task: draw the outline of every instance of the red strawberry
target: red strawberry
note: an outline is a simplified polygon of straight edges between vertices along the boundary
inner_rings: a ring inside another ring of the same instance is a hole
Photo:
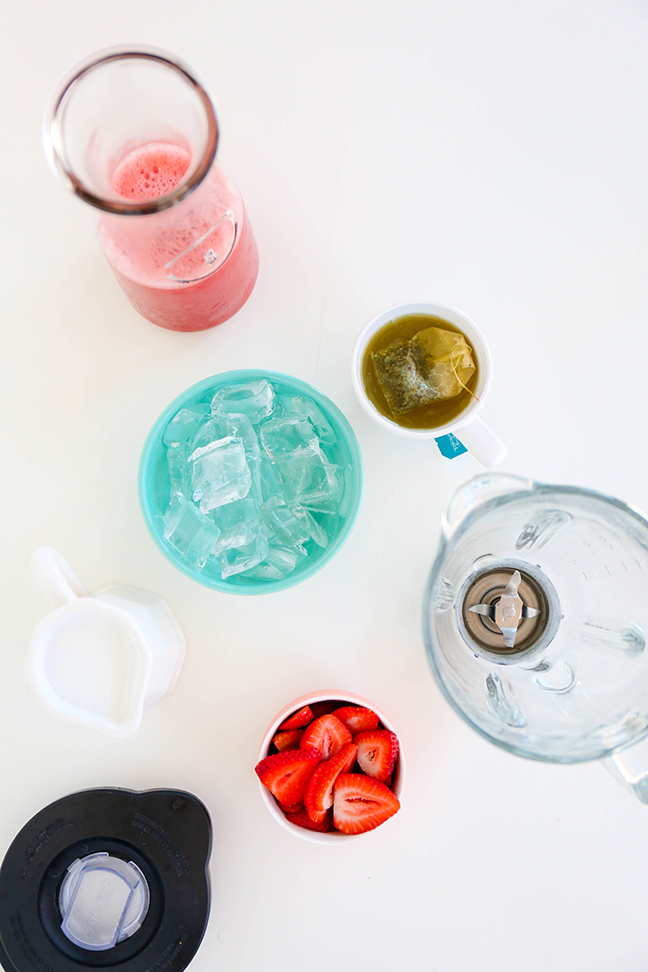
[[[318,718],[305,729],[300,744],[300,748],[313,747],[319,750],[322,759],[326,760],[337,753],[346,745],[352,741],[352,735],[348,728],[341,721],[331,714],[327,714]]]
[[[334,826],[343,833],[350,835],[363,833],[375,828],[397,812],[401,807],[395,795],[383,784],[360,774],[339,774],[334,787],[334,799],[333,810]]]
[[[314,717],[312,710],[309,706],[304,706],[285,720],[279,727],[280,730],[293,730],[302,728],[310,723]]]
[[[360,733],[354,737],[354,742],[358,747],[358,754],[357,758],[361,769],[369,776],[381,782],[386,780],[392,772],[398,755],[399,747],[398,737],[394,733],[387,730],[374,730]]]
[[[290,749],[298,749],[303,732],[302,730],[288,730],[279,732],[273,737],[272,741],[278,751],[281,752]]]
[[[289,750],[269,756],[259,762],[255,768],[256,773],[261,781],[282,805],[288,806],[302,801],[306,787],[314,769],[321,758],[320,751],[311,747]]]
[[[320,763],[313,772],[304,795],[304,807],[311,820],[318,825],[325,819],[328,810],[333,804],[333,790],[335,781],[340,773],[347,773],[356,761],[357,747],[351,742],[328,760]]]
[[[339,707],[340,703],[333,701],[322,701],[311,704],[311,708],[316,719],[323,715],[332,713],[334,709]]]
[[[333,830],[332,814],[330,810],[325,813],[323,820],[319,823],[314,823],[310,818],[303,807],[299,812],[293,813],[286,813],[286,819],[298,826],[318,832],[328,832]]]
[[[281,809],[285,814],[292,813],[296,813],[300,811],[304,808],[303,801],[299,801],[295,803],[288,805],[280,804]]]
[[[361,732],[377,729],[379,725],[379,719],[378,715],[368,708],[357,706],[346,706],[336,710],[332,713],[343,722],[354,735]]]

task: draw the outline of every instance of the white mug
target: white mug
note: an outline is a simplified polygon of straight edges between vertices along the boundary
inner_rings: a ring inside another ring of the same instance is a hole
[[[481,332],[471,320],[455,309],[447,306],[424,302],[413,302],[395,305],[374,316],[362,330],[355,344],[352,359],[352,380],[355,391],[362,408],[371,418],[385,429],[406,437],[435,439],[453,433],[478,461],[489,468],[498,464],[508,455],[506,447],[485,424],[479,416],[490,387],[492,366],[489,348]],[[376,332],[390,322],[410,314],[423,314],[441,318],[460,330],[466,337],[476,353],[479,369],[477,386],[474,391],[474,395],[461,413],[444,425],[428,429],[406,428],[380,413],[368,397],[364,387],[362,372],[363,359],[367,345]]]

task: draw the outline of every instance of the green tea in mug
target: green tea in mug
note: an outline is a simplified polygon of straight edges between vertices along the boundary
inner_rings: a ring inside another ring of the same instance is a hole
[[[444,426],[456,419],[474,398],[479,376],[479,365],[474,347],[460,329],[439,317],[427,314],[408,314],[390,321],[374,334],[365,348],[362,364],[362,379],[367,397],[381,414],[400,426],[416,429],[432,429]]]

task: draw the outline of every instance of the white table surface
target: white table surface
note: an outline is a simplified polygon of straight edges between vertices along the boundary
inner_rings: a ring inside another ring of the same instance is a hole
[[[470,455],[444,461],[433,445],[396,438],[375,426],[356,404],[348,364],[356,335],[369,317],[399,300],[427,299],[458,306],[482,328],[492,347],[495,377],[483,416],[510,448],[502,470],[602,490],[648,511],[645,402],[648,349],[648,8],[639,0],[330,0],[325,5],[307,0],[113,0],[108,9],[76,0],[6,7],[0,37],[3,107],[0,275],[2,279],[0,581],[3,627],[0,657],[0,855],[32,814],[67,793],[94,786],[188,788],[206,803],[214,824],[211,919],[193,971],[406,969],[410,972],[644,972],[648,962],[648,811],[596,764],[543,766],[507,755],[479,738],[450,710],[433,681],[424,653],[420,621],[423,589],[438,543],[440,517],[456,485],[482,468]],[[220,159],[241,186],[259,245],[262,268],[252,298],[234,319],[213,331],[179,336],[141,320],[124,298],[95,242],[92,213],[54,180],[44,160],[39,126],[49,92],[73,64],[100,48],[123,42],[149,43],[175,52],[192,65],[216,100],[222,131]],[[188,580],[162,557],[145,529],[136,497],[137,460],[149,427],[166,404],[187,386],[213,373],[249,366],[287,372],[316,385],[344,410],[360,439],[367,480],[356,528],[337,558],[312,580],[278,595],[244,598],[212,592]],[[40,543],[53,544],[93,590],[118,581],[158,593],[170,603],[188,639],[187,659],[176,692],[147,712],[137,734],[122,742],[58,720],[46,711],[27,683],[23,662],[33,626],[50,608],[30,573],[29,554]],[[330,849],[295,839],[273,821],[260,800],[254,769],[260,739],[274,713],[296,695],[332,687],[374,699],[398,729],[409,766],[402,811],[366,839]]]

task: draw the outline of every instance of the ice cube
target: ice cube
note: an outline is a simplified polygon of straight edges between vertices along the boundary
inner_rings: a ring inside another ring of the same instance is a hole
[[[186,446],[177,443],[167,447],[167,459],[169,479],[171,490],[171,494],[178,494],[183,495],[189,498],[191,491],[190,472],[187,460]]]
[[[266,422],[261,426],[260,435],[262,445],[271,460],[276,461],[293,455],[302,450],[307,450],[312,454],[319,453],[319,440],[311,423],[306,419],[301,418],[297,415],[290,414],[274,418]]]
[[[328,543],[328,537],[325,531],[308,510],[298,504],[289,505],[281,501],[270,501],[261,508],[261,514],[264,523],[270,532],[286,545],[304,550],[302,545],[312,539],[318,546],[326,547]]]
[[[327,460],[323,453],[313,455],[303,450],[278,463],[280,475],[286,489],[286,501],[299,504],[310,510],[331,513],[337,512],[344,495],[344,478],[341,469]]]
[[[252,543],[260,532],[262,525],[262,519],[256,504],[250,497],[220,506],[213,515],[220,530],[220,536],[213,550],[214,556],[218,556],[227,549],[244,547]]]
[[[213,415],[224,414],[245,414],[251,422],[254,426],[272,413],[275,404],[273,388],[267,380],[263,379],[255,381],[238,383],[220,388],[212,400],[211,407]]]
[[[228,436],[196,450],[190,457],[192,464],[192,500],[199,505],[201,513],[205,513],[222,505],[244,498],[250,490],[251,476],[242,441],[232,436]]]
[[[292,546],[303,544],[311,538],[311,531],[304,515],[299,515],[281,499],[274,498],[264,504],[260,511],[263,521],[270,534],[276,537],[282,542]],[[298,508],[305,514],[307,512],[302,508]]]
[[[284,488],[274,466],[266,455],[262,454],[258,465],[259,473],[259,502],[263,503],[271,499],[283,498]]]
[[[309,531],[311,539],[320,547],[325,548],[328,544],[328,536],[324,528],[318,522],[309,510],[301,506],[294,506],[293,510],[296,516],[304,521]]]
[[[163,433],[163,442],[167,447],[183,445],[191,439],[205,422],[207,417],[210,413],[210,407],[207,403],[188,408],[184,408],[174,415]]]
[[[191,461],[193,454],[196,450],[205,448],[214,442],[235,434],[228,416],[208,416],[190,440],[188,446],[188,454]]]
[[[321,442],[325,444],[334,444],[337,440],[334,430],[324,415],[314,401],[297,396],[294,396],[290,401],[291,410],[302,418],[310,420]]]
[[[285,576],[279,568],[265,560],[254,567],[241,572],[241,575],[247,578],[266,580],[281,580]]]
[[[300,554],[295,550],[278,546],[270,545],[265,559],[256,566],[245,571],[243,576],[266,580],[281,580],[294,570],[300,558]],[[305,559],[303,554],[300,559]]]
[[[275,544],[269,545],[266,562],[274,566],[280,570],[284,576],[293,571],[299,562],[305,560],[306,554],[299,551]]]
[[[260,451],[257,435],[248,417],[244,414],[237,414],[227,415],[227,422],[229,434],[241,439],[248,458],[253,457],[259,457]]]
[[[167,516],[163,534],[165,539],[194,567],[201,570],[205,564],[219,538],[220,530],[210,518],[201,514],[190,501],[182,500],[177,503],[173,503]]]
[[[268,541],[261,531],[252,542],[244,546],[225,550],[221,557],[221,572],[223,579],[238,574],[255,567],[264,560],[268,552]]]
[[[246,454],[246,460],[250,474],[250,489],[248,495],[254,500],[257,505],[261,505],[262,501],[262,488],[260,462],[260,456],[250,456]]]

